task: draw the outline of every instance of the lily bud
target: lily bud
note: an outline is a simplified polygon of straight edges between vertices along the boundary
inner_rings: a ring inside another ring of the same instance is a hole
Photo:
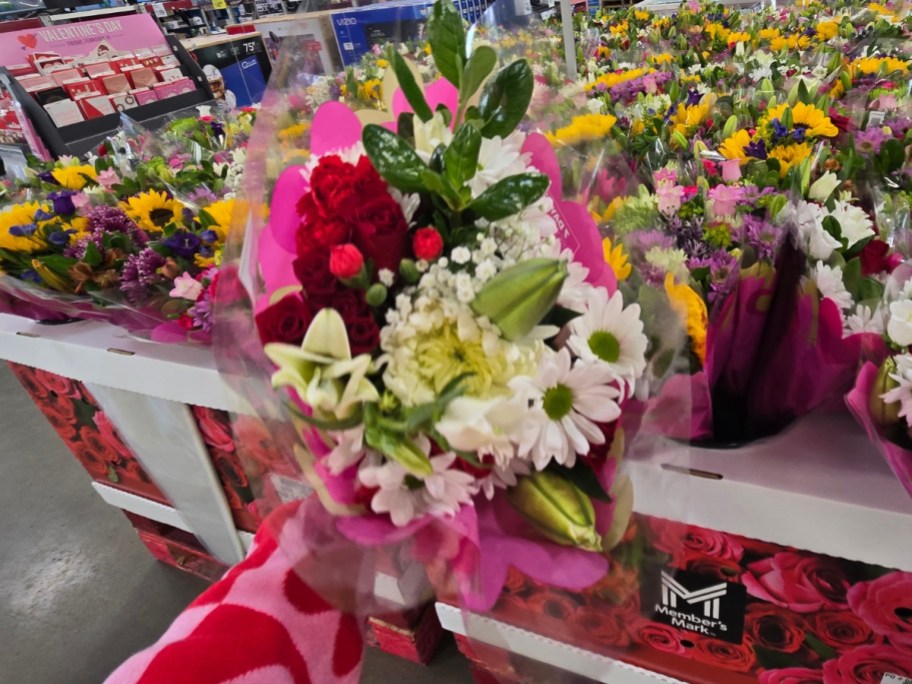
[[[735,115],[731,115],[727,119],[723,129],[723,133],[722,136],[724,140],[732,136],[737,128],[738,122],[738,117]]]
[[[899,421],[899,414],[901,407],[900,402],[886,403],[881,396],[899,385],[890,375],[896,372],[896,365],[894,357],[888,357],[879,368],[869,395],[869,410],[874,421],[881,427],[887,427],[891,426]]]
[[[485,284],[471,303],[472,310],[480,316],[485,316],[498,327],[506,339],[515,340],[523,338],[539,324],[555,304],[568,274],[566,263],[558,259],[534,258],[505,269]]]
[[[602,540],[595,528],[595,515],[593,506],[587,495],[574,485],[560,476],[547,471],[541,471],[520,479],[517,486],[507,490],[507,501],[547,538],[559,544],[600,552],[602,548]]]

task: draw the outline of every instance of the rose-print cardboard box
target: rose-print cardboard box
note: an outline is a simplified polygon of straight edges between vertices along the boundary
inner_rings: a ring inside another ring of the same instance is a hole
[[[511,567],[498,602],[488,615],[472,615],[451,604],[437,604],[443,627],[469,637],[465,650],[481,670],[510,675],[497,681],[538,682],[648,682],[656,672],[662,681],[724,684],[904,684],[912,675],[912,502],[881,457],[845,413],[815,415],[780,438],[740,451],[687,449],[686,460],[659,453],[628,463],[637,511],[602,580],[580,592],[549,586]],[[676,506],[689,523],[672,520]],[[534,674],[556,667],[562,676]]]

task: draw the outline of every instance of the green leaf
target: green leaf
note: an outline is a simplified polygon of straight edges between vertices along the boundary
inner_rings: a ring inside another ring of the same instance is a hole
[[[83,261],[93,268],[101,264],[103,259],[101,254],[95,245],[91,241],[87,241],[86,246],[85,254],[83,258]]]
[[[322,430],[331,430],[336,431],[350,429],[360,425],[364,419],[361,409],[357,410],[348,418],[337,420],[322,420],[306,414],[293,405],[292,409],[296,416],[305,422]]]
[[[397,121],[397,131],[399,136],[409,141],[414,141],[414,113],[410,112],[403,112],[399,114]]]
[[[489,138],[497,136],[505,137],[513,131],[525,115],[531,99],[534,86],[534,76],[525,58],[514,62],[498,71],[494,78],[487,83],[480,100],[480,111],[485,122],[482,132],[484,136]]]
[[[835,239],[842,242],[842,230],[840,224],[836,218],[832,216],[825,216],[822,221],[822,228]]]
[[[883,284],[873,278],[865,278],[860,282],[859,295],[860,301],[869,301],[880,302],[883,297],[885,288]]]
[[[422,183],[426,189],[442,197],[450,208],[456,210],[461,210],[462,206],[462,201],[458,192],[453,189],[445,178],[438,173],[429,169],[424,169],[421,175]]]
[[[525,173],[506,177],[489,188],[469,204],[469,208],[487,220],[498,220],[516,214],[540,198],[547,191],[549,184],[549,179],[546,175],[531,173]]]
[[[433,473],[433,468],[427,455],[410,440],[387,432],[375,426],[368,426],[365,431],[365,440],[367,444],[383,454],[399,463],[411,473],[419,477],[427,476]]]
[[[602,486],[593,470],[587,466],[583,465],[579,465],[573,468],[568,468],[559,464],[552,462],[547,469],[553,472],[577,487],[592,499],[606,503],[611,503],[612,499]]]
[[[367,155],[377,172],[394,187],[404,192],[417,192],[423,190],[422,174],[427,168],[415,151],[405,139],[379,125],[369,124],[363,130],[362,139]]]
[[[490,46],[480,46],[473,51],[469,58],[464,70],[459,95],[460,110],[476,92],[495,67],[497,60],[496,52]]]
[[[883,161],[883,169],[885,174],[890,174],[895,172],[903,166],[905,159],[905,150],[903,144],[899,140],[891,139],[886,141],[882,144],[879,156]]]
[[[824,643],[818,638],[809,632],[805,632],[805,640],[809,647],[825,661],[833,658],[836,656],[836,652],[834,648]]]
[[[760,646],[754,646],[754,650],[758,661],[763,669],[780,669],[794,667],[799,667],[803,664],[797,656]]]
[[[424,122],[431,120],[433,114],[427,102],[421,89],[417,83],[412,72],[399,52],[394,50],[392,51],[393,57],[393,67],[401,89],[406,99],[413,109],[416,115]]]
[[[428,38],[435,64],[442,75],[456,87],[460,89],[466,50],[466,36],[461,15],[451,0],[437,0],[432,7],[428,23]]]
[[[473,124],[465,123],[459,127],[444,154],[444,174],[454,187],[458,189],[474,177],[477,171],[478,160],[482,138],[481,132]]]

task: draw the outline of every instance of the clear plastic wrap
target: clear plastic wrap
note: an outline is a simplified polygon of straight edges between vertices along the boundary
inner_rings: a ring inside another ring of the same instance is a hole
[[[244,222],[229,238],[219,284],[214,347],[219,364],[239,401],[236,412],[284,427],[277,437],[286,461],[256,474],[262,510],[277,509],[265,523],[310,586],[359,615],[393,608],[380,575],[406,576],[414,566],[427,572],[440,599],[459,605],[469,621],[494,609],[510,571],[571,591],[583,591],[644,560],[612,557],[612,549],[637,537],[630,518],[637,489],[670,503],[687,520],[687,483],[672,483],[657,464],[641,482],[631,482],[623,462],[654,458],[687,470],[688,446],[665,439],[651,398],[657,395],[686,341],[676,327],[653,326],[647,340],[639,307],[626,302],[606,261],[597,228],[581,198],[607,158],[583,148],[554,150],[544,134],[588,111],[564,99],[554,119],[537,118],[552,98],[542,97],[530,118],[522,117],[535,89],[552,87],[511,56],[551,42],[527,16],[513,17],[514,3],[492,5],[482,21],[466,30],[469,58],[460,57],[463,29],[453,5],[441,2],[429,8],[433,60],[446,77],[428,83],[393,53],[381,89],[388,106],[352,111],[319,76],[299,72],[288,42],[251,137]],[[688,422],[690,396],[667,397],[660,410]],[[567,152],[586,175],[565,174],[560,155]],[[403,593],[397,607],[428,597]],[[629,591],[622,600],[640,602]]]

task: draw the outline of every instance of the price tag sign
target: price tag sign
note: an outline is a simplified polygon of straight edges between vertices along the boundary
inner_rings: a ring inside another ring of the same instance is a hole
[[[213,9],[220,10],[227,9],[227,0],[212,0]]]
[[[168,16],[168,13],[163,3],[153,3],[152,7],[154,15],[159,18],[164,18]]]

